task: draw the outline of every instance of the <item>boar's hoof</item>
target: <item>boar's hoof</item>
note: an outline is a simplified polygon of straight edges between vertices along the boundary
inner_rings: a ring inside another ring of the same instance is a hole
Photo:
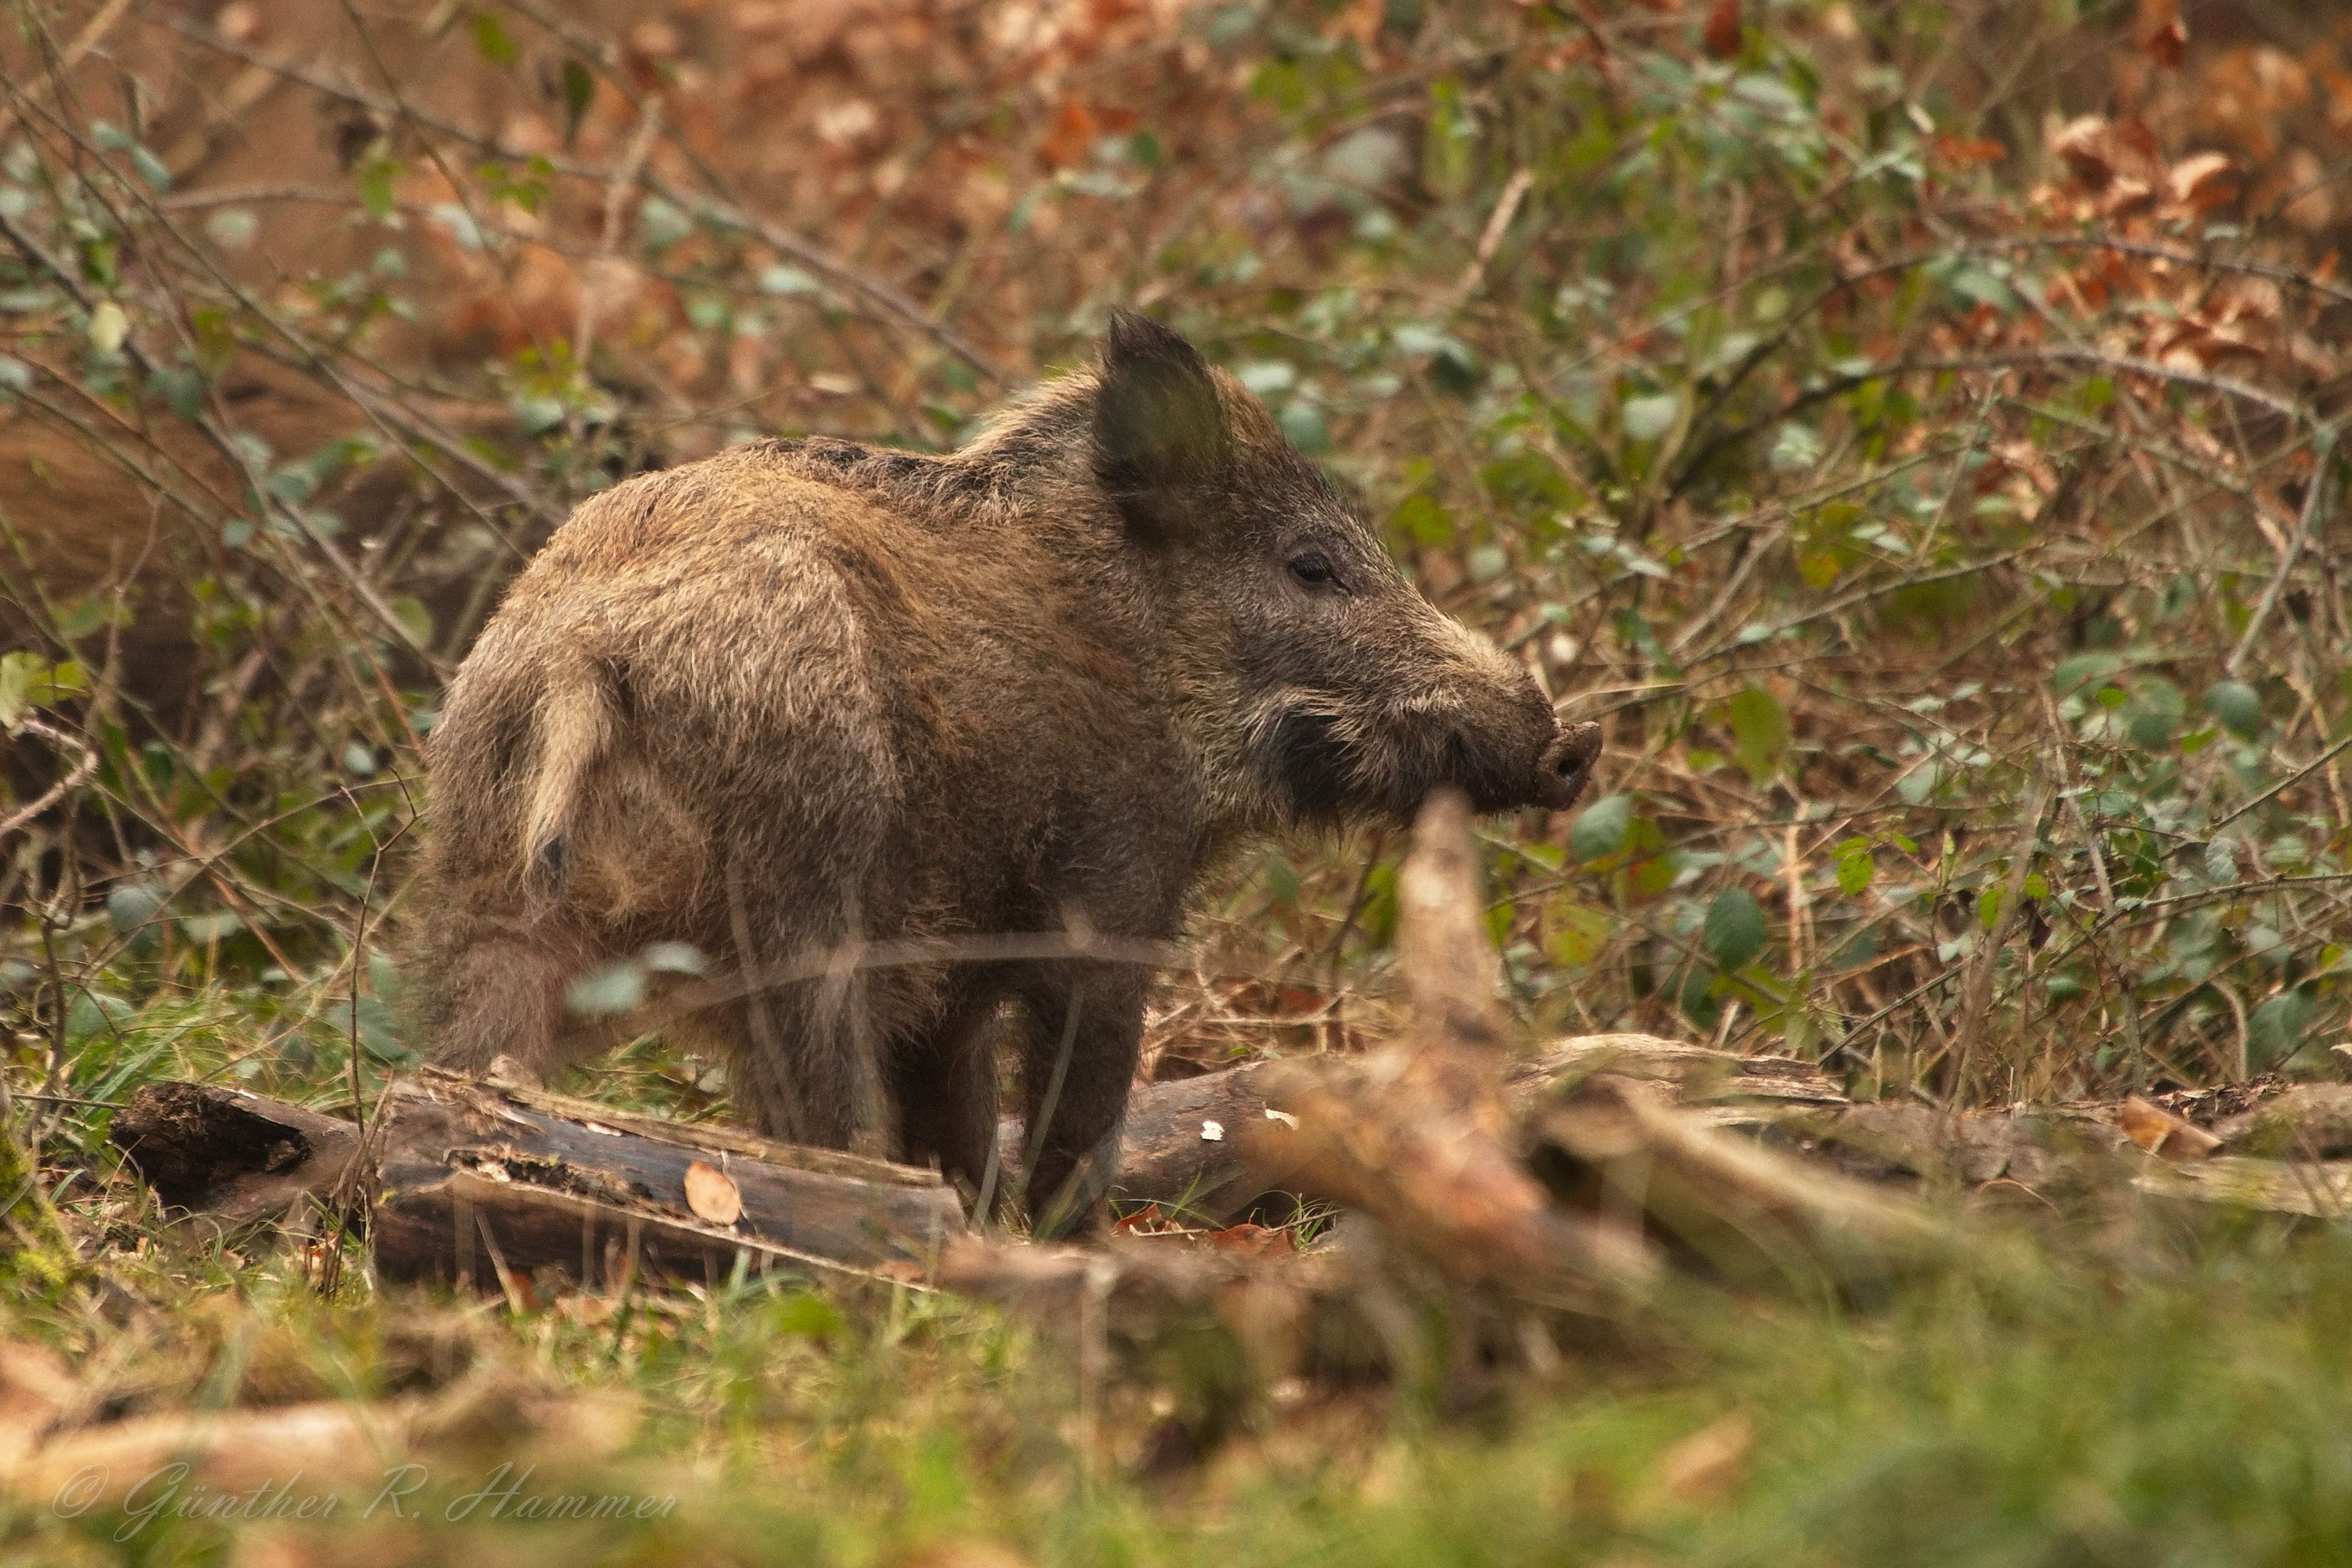
[[[1540,759],[1536,802],[1549,810],[1564,810],[1574,804],[1585,786],[1601,748],[1601,731],[1596,723],[1588,722],[1566,728],[1545,750]]]

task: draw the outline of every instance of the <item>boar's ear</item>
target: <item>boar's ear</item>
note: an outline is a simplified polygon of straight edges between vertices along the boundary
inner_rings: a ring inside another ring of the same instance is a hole
[[[1094,416],[1097,477],[1130,523],[1150,543],[1167,542],[1193,508],[1183,492],[1221,472],[1228,460],[1229,438],[1216,387],[1202,356],[1184,337],[1142,315],[1114,309],[1103,350]]]

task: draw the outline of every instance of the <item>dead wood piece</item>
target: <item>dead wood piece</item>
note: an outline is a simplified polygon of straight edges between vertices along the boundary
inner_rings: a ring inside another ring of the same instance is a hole
[[[2352,1161],[2281,1161],[2233,1155],[2220,1155],[2192,1163],[2174,1165],[2150,1162],[2132,1184],[2140,1190],[2160,1196],[2235,1208],[2339,1221],[2352,1215]]]
[[[782,1272],[901,1284],[919,1283],[923,1270],[910,1259],[883,1258],[867,1267],[638,1206],[602,1202],[570,1192],[460,1168],[397,1193],[374,1212],[372,1233],[379,1274],[388,1280],[451,1283],[470,1289],[520,1291],[527,1282],[548,1272],[592,1289],[620,1289],[635,1278],[651,1277],[718,1284],[740,1270],[752,1277]]]
[[[1960,1183],[1974,1188],[2006,1181],[2039,1193],[2074,1192],[2117,1174],[2108,1158],[2127,1143],[2105,1106],[2008,1107],[1966,1114],[1956,1121],[1937,1109],[1916,1101],[1888,1100],[1839,1107],[1787,1106],[1766,1116],[1768,1142],[1829,1163],[1845,1174],[1875,1182],[1914,1178]]]
[[[388,1278],[488,1281],[550,1268],[589,1285],[617,1283],[632,1268],[694,1278],[722,1277],[741,1263],[758,1270],[790,1266],[919,1273],[946,1237],[964,1227],[961,1200],[932,1173],[826,1151],[806,1151],[723,1130],[622,1116],[530,1091],[430,1072],[389,1090],[381,1112],[380,1199],[373,1221],[379,1269]],[[714,1168],[735,1184],[741,1215],[735,1226],[715,1226],[697,1215],[686,1188],[696,1165]]]
[[[1452,1279],[1533,1304],[1608,1314],[1647,1291],[1657,1262],[1637,1236],[1559,1208],[1516,1156],[1518,1121],[1504,1094],[1501,1018],[1494,995],[1497,963],[1485,933],[1466,804],[1443,790],[1423,805],[1399,881],[1399,958],[1414,1006],[1406,1037],[1362,1059],[1288,1064],[1264,1079],[1274,1107],[1288,1114],[1276,1128],[1254,1123],[1241,1139],[1243,1158],[1267,1184],[1336,1201],[1374,1219],[1392,1241]]]
[[[1244,1132],[1255,1132],[1279,1142],[1288,1123],[1274,1111],[1266,1089],[1280,1062],[1261,1061],[1185,1079],[1139,1087],[1130,1098],[1115,1196],[1223,1225],[1276,1190],[1253,1175],[1239,1153]],[[1506,1102],[1519,1110],[1574,1080],[1600,1068],[1673,1084],[1682,1102],[1740,1105],[1844,1104],[1844,1097],[1814,1067],[1785,1058],[1746,1058],[1643,1034],[1607,1034],[1563,1038],[1504,1070]],[[1017,1120],[1007,1119],[1000,1129],[1000,1146],[1009,1170],[1018,1170],[1022,1129]]]
[[[1836,1105],[1847,1104],[1847,1096],[1813,1065],[1785,1058],[1750,1058],[1649,1035],[1621,1033],[1561,1038],[1510,1069],[1507,1077],[1515,1091],[1528,1097],[1555,1085],[1603,1070],[1627,1078],[1663,1081],[1675,1085],[1676,1100],[1685,1104],[1736,1102],[1745,1100]]]
[[[231,1227],[282,1217],[305,1194],[326,1196],[343,1180],[361,1146],[360,1129],[354,1123],[225,1087],[179,1082],[144,1084],[112,1121],[108,1136],[168,1206],[203,1214]]]
[[[1117,1237],[1093,1247],[1047,1247],[988,1241],[967,1234],[947,1243],[936,1276],[940,1288],[1001,1306],[1062,1340],[1078,1362],[1111,1352],[1129,1366],[1163,1352],[1199,1352],[1204,1339],[1228,1346],[1251,1382],[1263,1389],[1280,1378],[1308,1371],[1358,1371],[1389,1366],[1393,1358],[1381,1332],[1362,1313],[1363,1298],[1346,1261],[1330,1247],[1244,1254],[1177,1237]]]
[[[1948,1258],[1958,1239],[1950,1219],[1892,1194],[1710,1127],[1704,1115],[1664,1105],[1640,1082],[1603,1074],[1587,1080],[1572,1100],[1540,1118],[1534,1163],[1559,1199],[1588,1213],[1636,1217],[1681,1259],[1733,1284],[1750,1285],[1826,1277],[1843,1285],[1864,1284],[1913,1266]]]
[[[2231,1154],[2322,1160],[2352,1153],[2352,1084],[2303,1084],[2290,1088],[2260,1106],[2216,1124],[2211,1131],[2221,1140],[2221,1152]]]
[[[1243,1140],[1243,1154],[1260,1179],[1274,1186],[1334,1201],[1369,1215],[1396,1242],[1454,1279],[1491,1287],[1518,1299],[1581,1310],[1608,1311],[1645,1291],[1656,1273],[1655,1260],[1637,1237],[1559,1208],[1516,1157],[1517,1128],[1499,1113],[1499,1093],[1489,1102],[1477,1096],[1472,1072],[1453,1052],[1434,1045],[1408,1058],[1386,1054],[1360,1063],[1297,1064],[1269,1080],[1277,1105],[1296,1121],[1275,1129],[1252,1128]]]
[[[1464,1048],[1500,1052],[1506,1039],[1496,995],[1500,962],[1486,933],[1468,801],[1457,791],[1441,788],[1423,804],[1414,824],[1412,847],[1399,868],[1397,881],[1399,970],[1403,976],[1415,1028],[1427,1038],[1447,1040]]]
[[[158,1495],[160,1477],[175,1479],[184,1495],[287,1488],[299,1496],[379,1493],[391,1468],[412,1457],[495,1456],[554,1468],[597,1460],[619,1450],[637,1424],[637,1406],[625,1395],[548,1394],[501,1373],[487,1373],[434,1394],[401,1396],[373,1403],[337,1400],[255,1408],[170,1411],[63,1431],[33,1445],[0,1470],[0,1489],[26,1507],[68,1496],[79,1514],[100,1518],[126,1505],[134,1491],[150,1500]]]

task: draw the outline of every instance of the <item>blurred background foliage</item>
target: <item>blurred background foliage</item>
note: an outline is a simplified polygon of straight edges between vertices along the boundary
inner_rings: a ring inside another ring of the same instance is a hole
[[[415,1058],[397,1004],[404,882],[426,817],[417,742],[503,583],[583,494],[751,437],[817,431],[944,450],[1023,384],[1083,359],[1112,304],[1139,304],[1191,333],[1353,489],[1428,594],[1520,655],[1567,716],[1605,725],[1607,758],[1580,812],[1490,824],[1491,924],[1531,1029],[1642,1029],[1823,1060],[1857,1093],[1977,1102],[2342,1069],[2351,686],[2344,586],[2345,236],[2352,231],[2352,21],[2324,1],[1830,0],[1186,4],[1186,0],[433,0],[433,4],[10,0],[0,68],[0,707],[7,732],[0,961],[20,1122],[71,1166],[141,1078],[221,1074],[331,1105]],[[1172,1077],[1261,1053],[1347,1048],[1381,1023],[1396,846],[1366,835],[1275,847],[1218,892],[1193,973],[1170,976],[1153,1019],[1151,1071]],[[647,1044],[597,1071],[593,1090],[698,1112],[724,1095],[716,1075]]]

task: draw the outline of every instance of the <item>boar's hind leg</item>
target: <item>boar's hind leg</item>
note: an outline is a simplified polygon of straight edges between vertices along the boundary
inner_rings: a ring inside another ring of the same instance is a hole
[[[964,1190],[969,1204],[986,1184],[988,1163],[997,1132],[998,1103],[993,1021],[1001,994],[980,976],[968,976],[935,1026],[898,1042],[890,1058],[890,1077],[900,1116],[902,1159],[919,1166],[935,1161],[943,1175]],[[1009,1184],[1000,1180],[996,1193],[1006,1195]]]
[[[730,1071],[733,1097],[745,1118],[766,1136],[814,1146],[887,1156],[889,1120],[877,1069],[884,1026],[875,1014],[866,976],[854,971],[839,977],[784,984],[734,1003],[729,1033],[735,1047]]]
[[[1041,1117],[1047,1127],[1041,1150],[1027,1177],[1027,1197],[1035,1235],[1051,1236],[1099,1223],[1101,1205],[1116,1178],[1120,1131],[1139,1053],[1147,973],[1133,965],[1080,962],[1052,965],[1023,992],[1029,1026],[1024,1039],[1024,1145],[1033,1146]]]

